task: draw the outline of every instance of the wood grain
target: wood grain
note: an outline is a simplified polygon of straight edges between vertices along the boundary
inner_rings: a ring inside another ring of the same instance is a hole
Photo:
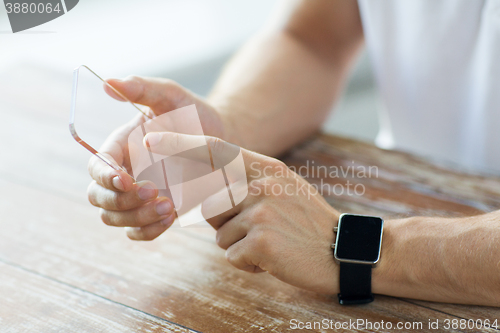
[[[316,168],[320,165],[331,167],[335,166],[347,168],[353,165],[357,168],[377,167],[378,173],[372,178],[352,177],[351,173],[344,178],[326,178],[331,184],[340,183],[344,184],[348,180],[355,184],[361,184],[365,186],[366,192],[363,196],[331,195],[326,195],[328,201],[332,204],[363,207],[363,212],[367,210],[389,216],[401,215],[452,216],[474,215],[500,209],[500,177],[469,174],[462,172],[457,168],[451,168],[450,163],[446,167],[432,164],[424,159],[406,153],[379,149],[369,144],[344,138],[323,135],[305,143],[298,148],[293,150],[284,158],[287,164],[299,167],[309,162],[310,166],[314,160]],[[319,179],[308,177],[310,183],[318,183]]]
[[[414,321],[427,322],[429,318],[443,320],[454,316],[432,310],[390,297],[378,297],[375,303],[358,307],[341,307],[335,298],[302,291],[279,281],[266,274],[253,275],[236,270],[225,261],[222,250],[217,247],[212,239],[206,239],[210,229],[202,230],[199,237],[193,237],[197,230],[172,229],[153,242],[145,243],[135,243],[126,239],[120,229],[106,227],[99,222],[94,210],[85,205],[0,180],[0,185],[14,201],[1,200],[0,208],[4,217],[0,223],[6,237],[0,245],[0,259],[5,262],[12,262],[42,275],[111,300],[199,331],[208,332],[246,332],[257,331],[282,332],[287,330],[291,318],[303,321],[320,321],[326,318],[339,321],[366,319],[373,322],[382,320],[394,323],[401,321]],[[29,209],[24,209],[25,203],[37,202]]]
[[[188,329],[117,303],[110,301],[84,291],[60,283],[17,267],[0,262],[0,331],[13,333],[38,332],[86,332],[90,333],[101,332],[115,333],[134,332],[195,332]]]

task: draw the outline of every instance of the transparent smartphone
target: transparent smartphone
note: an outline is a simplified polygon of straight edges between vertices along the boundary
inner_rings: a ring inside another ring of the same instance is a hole
[[[176,202],[176,209],[180,208],[182,201],[182,191],[177,191],[173,197],[168,184],[166,165],[162,158],[156,157],[143,146],[143,139],[146,133],[154,131],[159,132],[175,130],[175,125],[168,121],[172,116],[163,114],[163,122],[148,108],[143,109],[129,100],[119,91],[110,85],[87,66],[82,65],[74,70],[69,127],[71,134],[76,141],[87,150],[115,170],[121,170],[125,172],[136,182],[145,181],[153,182],[159,191],[159,196],[165,196]],[[117,164],[113,159],[99,151],[105,144],[109,144],[116,145],[123,150],[117,154],[123,156],[123,160]],[[182,182],[182,172],[177,165],[170,163],[168,172],[175,183]],[[123,101],[118,100],[110,96],[106,91],[113,93]],[[190,120],[182,114],[178,117],[186,122]]]
[[[99,152],[98,149],[103,145],[110,134],[128,123],[132,119],[137,116],[138,111],[151,120],[155,116],[148,114],[138,106],[130,101],[121,93],[105,81],[87,66],[81,65],[74,70],[73,77],[72,97],[69,126],[70,131],[74,139],[87,150],[111,167],[116,170],[122,170],[126,172],[134,179],[133,175],[112,160]],[[105,91],[105,87],[109,88],[125,102],[121,102],[109,96]]]

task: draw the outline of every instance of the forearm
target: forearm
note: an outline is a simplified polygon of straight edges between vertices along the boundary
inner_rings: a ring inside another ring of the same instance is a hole
[[[208,99],[222,115],[229,133],[226,137],[247,148],[268,155],[276,155],[299,142],[317,130],[329,112],[347,74],[349,67],[362,43],[362,31],[356,1],[304,1],[295,11],[285,26],[276,31],[266,31],[255,37],[243,47],[226,67]]]
[[[328,113],[338,92],[346,71],[340,64],[331,64],[317,57],[302,44],[286,33],[278,33],[271,35],[258,37],[250,42],[228,66],[216,86],[208,100],[224,114],[223,118],[228,119],[229,130],[235,131],[245,148],[269,155],[278,154],[300,141],[318,129]]]
[[[440,218],[418,217],[387,221],[384,232],[380,265],[373,270],[373,289],[375,293],[442,302],[500,306],[500,245],[500,211],[483,215],[463,218]]]

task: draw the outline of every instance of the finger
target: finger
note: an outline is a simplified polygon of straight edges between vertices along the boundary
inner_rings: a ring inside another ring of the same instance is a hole
[[[178,84],[171,80],[159,78],[146,78],[135,76],[130,76],[123,80],[117,79],[109,79],[105,81],[125,97],[132,102],[148,106],[157,110],[170,111],[178,108],[180,103],[186,96],[186,91]],[[125,100],[109,87],[105,83],[104,89],[110,96],[121,101]]]
[[[194,135],[183,134],[171,132],[153,132],[147,134],[144,139],[144,145],[154,153],[160,154],[166,156],[174,156],[182,153],[182,157],[200,161],[207,161],[206,151],[202,149],[196,149],[207,145],[210,156],[210,159],[215,169],[219,169],[235,159],[241,151],[242,154],[247,177],[257,178],[262,173],[257,166],[274,159],[249,151],[215,137]]]
[[[115,191],[125,192],[131,189],[134,181],[125,171],[121,170],[116,170],[111,167],[96,156],[92,156],[92,157],[89,161],[88,167],[88,171],[91,177],[101,186],[107,189]],[[103,154],[111,161],[117,165],[121,164],[116,163],[112,156],[108,154]]]
[[[133,227],[129,227],[125,228],[127,236],[132,240],[143,241],[148,241],[152,240],[156,238],[160,235],[172,225],[175,219],[175,214],[173,214],[167,218],[163,220],[144,227],[139,227],[135,228]]]
[[[146,202],[157,197],[159,192],[152,182],[146,181],[142,181],[132,185],[132,189],[127,192],[119,192],[105,188],[93,180],[89,186],[87,191],[89,200],[93,205],[107,210],[120,211],[133,209],[142,205]]]
[[[139,114],[126,124],[112,132],[99,149],[100,154],[118,168],[124,164],[125,155],[128,143],[128,137],[131,131],[146,120],[142,114]],[[112,190],[123,191],[129,191],[132,187],[134,181],[132,177],[124,171],[120,169],[112,168],[99,157],[95,155],[89,160],[88,169],[89,173],[94,180],[104,187]]]
[[[237,242],[241,240],[246,236],[248,231],[248,227],[240,217],[240,214],[232,219],[221,226],[217,231],[216,238],[216,242],[218,246],[225,250]]]
[[[265,271],[261,269],[256,261],[256,259],[249,250],[249,246],[248,245],[249,241],[246,237],[241,240],[235,243],[228,248],[225,255],[229,263],[238,269],[253,273],[258,273]]]
[[[227,201],[228,193],[227,188],[225,188],[220,191],[212,195],[203,201],[202,205],[201,210],[202,215],[206,220],[215,230],[219,230],[224,224],[234,218],[251,204],[250,199],[246,200],[232,208],[228,210],[225,207]]]
[[[162,197],[149,202],[137,208],[125,211],[116,211],[106,210],[101,208],[101,219],[106,225],[120,227],[141,227],[146,226],[167,218],[174,213],[173,205],[169,199],[165,197]]]

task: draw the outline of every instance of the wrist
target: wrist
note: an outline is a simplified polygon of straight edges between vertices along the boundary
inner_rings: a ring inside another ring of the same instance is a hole
[[[373,293],[399,297],[406,297],[417,298],[415,292],[423,291],[423,281],[419,281],[422,274],[428,276],[432,276],[432,268],[425,267],[430,258],[426,258],[419,248],[415,244],[415,235],[420,239],[421,231],[426,229],[421,217],[409,217],[411,218],[388,220],[384,226],[384,233],[382,241],[381,256],[379,263],[373,271],[372,280],[372,287]]]
[[[385,220],[384,225],[382,241],[380,259],[376,266],[372,269],[372,292],[375,294],[382,294],[389,295],[393,290],[395,281],[396,283],[397,268],[394,262],[394,235],[396,226],[400,223],[400,220]]]
[[[236,145],[243,148],[247,148],[243,139],[242,131],[238,127],[238,122],[234,118],[235,112],[231,112],[228,106],[221,105],[221,103],[211,103],[218,118],[221,125],[222,130],[221,137],[223,140]]]

